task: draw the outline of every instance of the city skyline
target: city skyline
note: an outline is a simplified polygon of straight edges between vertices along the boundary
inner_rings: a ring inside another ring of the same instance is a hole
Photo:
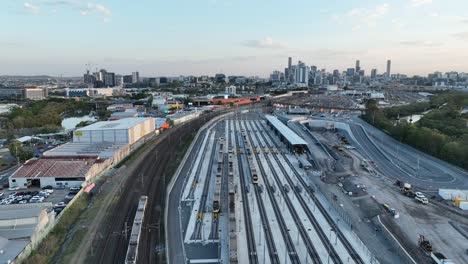
[[[230,75],[252,75],[267,77],[272,70],[284,68],[286,57],[293,57],[296,63],[300,60],[328,71],[338,69],[342,71],[354,66],[356,59],[360,61],[359,67],[366,70],[368,76],[372,68],[381,73],[386,71],[386,60],[392,60],[391,72],[423,76],[435,71],[468,71],[468,59],[463,54],[468,54],[468,17],[461,12],[468,7],[467,1],[453,0],[450,6],[439,0],[357,1],[335,4],[314,1],[296,0],[280,6],[263,0],[230,2],[226,1],[205,1],[194,3],[190,1],[167,2],[153,1],[126,2],[65,0],[31,0],[27,1],[3,1],[0,5],[0,22],[5,25],[15,25],[4,29],[0,38],[0,75],[24,75],[79,76],[88,68],[92,70],[104,68],[117,73],[130,73],[137,70],[144,76],[213,75],[220,72]]]

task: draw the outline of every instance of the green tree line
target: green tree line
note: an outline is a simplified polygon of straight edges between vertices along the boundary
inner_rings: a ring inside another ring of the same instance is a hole
[[[429,154],[468,170],[468,114],[462,114],[461,110],[468,105],[468,93],[458,92],[449,92],[435,96],[428,102],[392,107],[384,109],[379,109],[375,101],[371,100],[367,101],[366,106],[366,111],[362,118],[369,123],[381,129],[388,134],[398,140],[414,147]],[[421,113],[428,110],[432,110],[426,114],[416,123],[409,123],[404,120],[399,120],[398,117]]]

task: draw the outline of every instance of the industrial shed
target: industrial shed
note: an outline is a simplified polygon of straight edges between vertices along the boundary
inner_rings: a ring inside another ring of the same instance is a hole
[[[303,153],[306,146],[307,146],[307,142],[306,142],[278,119],[277,117],[269,115],[265,115],[268,124],[280,138],[281,142],[287,144],[288,148],[297,153]]]
[[[124,118],[124,119],[112,121],[101,121],[76,130],[73,135],[73,142],[78,143],[92,143],[109,142],[133,144],[145,136],[151,133],[155,130],[155,122],[154,118]]]
[[[9,185],[12,187],[27,188],[30,186],[42,187],[50,185],[55,188],[59,186],[70,187],[76,187],[81,186],[83,182],[89,183],[91,179],[103,171],[109,165],[107,160],[88,158],[75,159],[71,160],[67,158],[45,158],[41,159],[30,159],[14,172],[9,178]]]

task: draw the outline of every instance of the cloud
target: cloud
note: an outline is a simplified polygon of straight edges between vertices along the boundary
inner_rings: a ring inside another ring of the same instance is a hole
[[[422,48],[425,47],[437,47],[443,45],[443,43],[437,42],[428,41],[414,40],[410,40],[408,41],[401,41],[400,44],[405,46],[418,47]]]
[[[106,23],[110,21],[110,16],[112,15],[112,11],[107,7],[102,4],[95,2],[87,2],[79,0],[42,0],[41,5],[44,7],[52,7],[50,13],[56,13],[61,7],[65,9],[69,9],[73,10],[82,16],[96,16],[100,17],[101,21]],[[40,8],[39,5],[33,5],[29,3],[24,3],[25,8],[34,13],[39,13]]]
[[[351,20],[351,23],[355,23],[352,26],[352,30],[355,31],[361,29],[363,26],[367,26],[369,28],[373,28],[377,26],[378,20],[385,16],[388,12],[391,6],[387,3],[385,3],[371,8],[354,8],[343,14],[338,14],[332,15],[332,19],[337,21],[346,20]]]
[[[276,42],[275,43],[271,37],[266,37],[266,38],[259,40],[250,40],[245,42],[244,45],[248,47],[259,48],[283,48],[285,47],[283,44]]]
[[[463,40],[468,40],[468,31],[464,31],[466,32],[461,32],[452,34],[452,36],[458,39]]]
[[[28,2],[24,2],[24,8],[29,12],[33,14],[39,14],[40,12],[40,7],[36,5],[32,5],[34,4]]]
[[[410,0],[410,2],[411,6],[416,7],[423,5],[430,4],[432,3],[432,0]]]

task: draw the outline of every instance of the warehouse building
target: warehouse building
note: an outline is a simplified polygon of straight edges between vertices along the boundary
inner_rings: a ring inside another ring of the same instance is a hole
[[[30,250],[32,246],[37,244],[45,235],[47,230],[51,228],[55,220],[55,215],[54,211],[46,210],[53,205],[50,203],[42,203],[40,204],[22,204],[2,205],[0,209],[0,263],[9,263],[17,258],[23,250],[28,249]]]
[[[78,143],[92,143],[109,142],[133,144],[155,130],[155,122],[154,118],[125,118],[119,120],[98,122],[74,131],[73,142]]]
[[[109,166],[109,161],[95,158],[82,158],[78,159],[60,158],[43,158],[41,159],[33,159],[29,160],[13,173],[9,178],[9,185],[12,187],[27,188],[32,186],[39,187],[51,186],[55,188],[60,187],[81,187],[83,182],[90,183],[91,179],[100,173]]]

